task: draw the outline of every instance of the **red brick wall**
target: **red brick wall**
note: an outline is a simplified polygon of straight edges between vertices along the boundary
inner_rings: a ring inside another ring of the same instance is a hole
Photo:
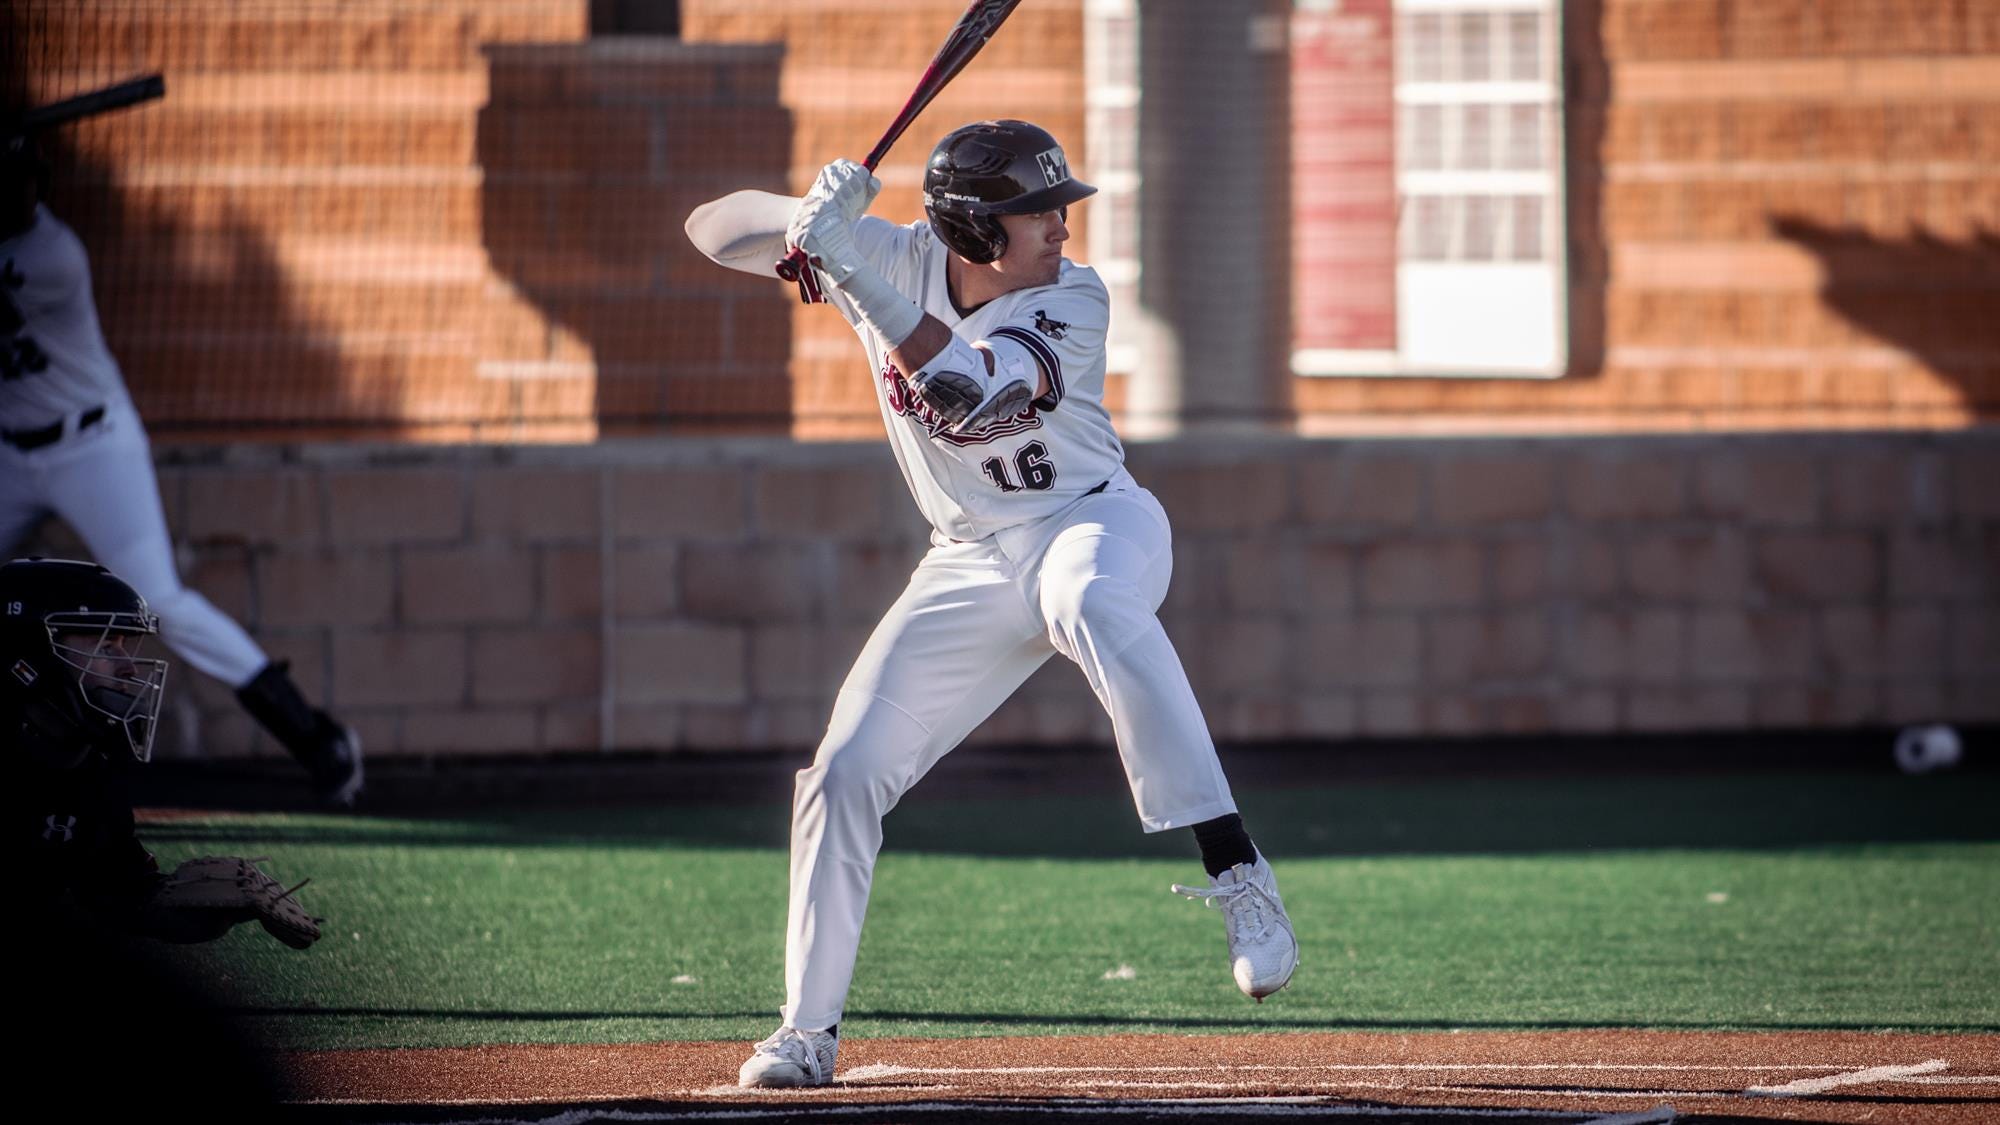
[[[586,0],[381,0],[343,7],[188,3],[8,6],[10,94],[44,100],[157,67],[168,75],[167,101],[69,129],[58,144],[59,206],[92,246],[105,325],[152,425],[165,437],[356,434],[434,439],[588,438],[607,425],[720,424],[813,435],[874,433],[872,391],[838,318],[790,304],[782,288],[703,266],[675,235],[689,200],[739,182],[799,189],[829,156],[863,154],[895,111],[962,5],[958,0],[686,0],[685,37],[712,46],[778,45],[778,65],[692,51],[643,57],[585,47]],[[1573,372],[1558,381],[1301,378],[1296,405],[1309,433],[1955,426],[2000,415],[2000,320],[1991,316],[2000,194],[2000,15],[1993,4],[1836,0],[1576,0],[1566,5]],[[1011,113],[1044,121],[1082,157],[1082,0],[1028,4],[910,132],[885,165],[882,215],[913,218],[922,156],[937,133],[971,118]],[[1367,307],[1347,280],[1381,268],[1383,238],[1301,240],[1315,282],[1301,286],[1301,340],[1375,337],[1386,310]],[[1327,156],[1313,130],[1361,128],[1310,82],[1301,87],[1301,160]]]

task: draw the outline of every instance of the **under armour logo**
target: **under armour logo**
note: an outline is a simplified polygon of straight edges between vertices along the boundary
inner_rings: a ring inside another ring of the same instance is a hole
[[[67,843],[73,839],[78,818],[72,815],[64,817],[63,823],[58,824],[56,816],[52,814],[46,817],[46,827],[42,835],[43,840]]]
[[[1047,185],[1051,187],[1067,181],[1071,178],[1065,157],[1059,146],[1039,154],[1036,158]]]

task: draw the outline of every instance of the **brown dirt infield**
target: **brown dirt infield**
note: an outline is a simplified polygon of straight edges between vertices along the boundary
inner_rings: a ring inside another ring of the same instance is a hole
[[[617,1102],[627,1111],[649,1103],[646,1120],[699,1120],[727,1109],[810,1112],[809,1107],[933,1103],[1030,1108],[1060,1100],[1074,1117],[1080,1098],[1114,1112],[1146,1114],[1163,1099],[1227,1099],[1184,1103],[1222,1120],[1254,1098],[1300,1099],[1258,1105],[1259,1115],[1331,1116],[1383,1119],[1390,1107],[1461,1107],[1468,1122],[1526,1108],[1613,1118],[1670,1104],[1683,1121],[1760,1119],[1901,1125],[1965,1125],[2000,1122],[2000,1036],[1827,1032],[1717,1033],[1585,1030],[1577,1031],[1006,1038],[941,1040],[857,1038],[843,1043],[837,1084],[811,1091],[737,1091],[733,1077],[748,1048],[741,1042],[302,1052],[283,1057],[288,1096],[300,1102],[360,1106],[512,1106],[527,1121],[560,1107]],[[1459,1113],[1428,1116],[1449,1123]]]

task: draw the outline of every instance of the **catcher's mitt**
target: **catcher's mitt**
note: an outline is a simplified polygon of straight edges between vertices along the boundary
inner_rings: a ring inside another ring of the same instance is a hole
[[[305,949],[320,937],[320,920],[309,915],[293,895],[305,882],[288,890],[246,858],[225,856],[203,856],[183,862],[164,881],[147,906],[152,909],[209,918],[221,923],[221,931],[238,921],[258,920],[267,932],[292,948]]]

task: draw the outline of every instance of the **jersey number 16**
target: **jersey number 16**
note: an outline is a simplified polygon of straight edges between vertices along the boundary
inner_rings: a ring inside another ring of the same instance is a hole
[[[1006,461],[997,455],[982,462],[982,471],[1004,492],[1011,493],[1024,490],[1043,491],[1052,488],[1057,475],[1055,467],[1048,459],[1048,449],[1041,441],[1031,441],[1022,446],[1012,459],[1021,482],[1017,484],[1010,476]]]

